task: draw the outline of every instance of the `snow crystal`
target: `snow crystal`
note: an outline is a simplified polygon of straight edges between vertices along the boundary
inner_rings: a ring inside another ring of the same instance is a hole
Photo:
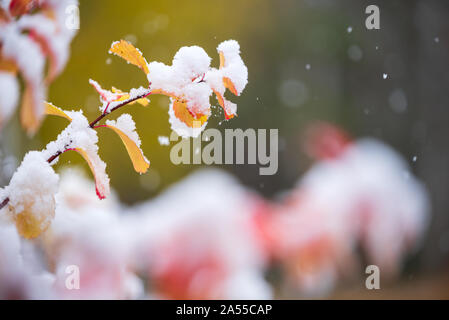
[[[14,111],[17,105],[19,96],[19,88],[18,83],[14,75],[8,73],[0,72],[0,98],[1,96],[0,103],[0,125],[8,120]]]
[[[161,146],[168,146],[170,144],[169,139],[167,136],[158,136],[158,141]]]
[[[179,76],[188,82],[192,79],[203,75],[208,69],[210,65],[211,59],[207,54],[201,47],[195,46],[191,46],[189,47],[183,47],[178,50],[174,57],[172,64],[173,69],[177,76]]]
[[[6,191],[10,199],[9,205],[15,215],[16,224],[19,230],[24,236],[31,237],[37,236],[48,227],[54,216],[55,208],[55,201],[54,196],[58,189],[58,182],[59,178],[53,169],[40,152],[33,151],[26,154],[21,164],[13,176],[9,185]]]

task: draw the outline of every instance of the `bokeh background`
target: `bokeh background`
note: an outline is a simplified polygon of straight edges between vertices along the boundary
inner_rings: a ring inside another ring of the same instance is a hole
[[[58,106],[68,109],[82,109],[91,120],[98,115],[98,95],[88,83],[89,78],[97,80],[106,88],[113,86],[125,90],[147,84],[143,74],[107,52],[113,40],[126,39],[140,48],[148,61],[159,61],[169,64],[179,47],[186,45],[200,45],[210,54],[216,67],[219,62],[215,46],[227,39],[237,39],[242,49],[242,56],[249,69],[249,83],[243,94],[233,100],[239,105],[238,118],[228,122],[224,121],[222,112],[217,107],[208,126],[223,130],[227,128],[278,128],[280,137],[279,172],[272,176],[260,176],[256,165],[225,166],[221,168],[235,174],[243,184],[270,198],[291,187],[311,164],[301,148],[302,135],[307,124],[317,120],[324,120],[339,125],[356,137],[376,137],[395,148],[409,161],[413,171],[429,190],[432,206],[432,221],[422,253],[411,261],[402,286],[382,292],[383,297],[449,297],[449,274],[447,269],[449,257],[449,83],[449,3],[445,1],[427,1],[260,0],[158,1],[80,0],[81,27],[72,44],[71,58],[64,72],[50,88],[49,100]],[[144,152],[151,161],[151,168],[147,174],[140,176],[133,170],[127,154],[113,131],[100,131],[100,155],[107,163],[112,187],[116,190],[121,201],[131,205],[152,198],[200,166],[174,166],[169,159],[170,148],[158,144],[158,136],[170,136],[167,97],[152,97],[150,107],[130,106],[117,113],[132,111],[143,145]],[[47,118],[37,136],[29,138],[22,132],[17,115],[2,132],[2,147],[20,160],[29,149],[42,149],[67,123],[56,118]],[[365,25],[365,9],[371,3],[380,7],[381,30],[366,30]],[[79,156],[67,154],[61,157],[60,164],[79,164],[88,169]],[[369,293],[365,290],[335,293],[337,297],[363,296]],[[3,172],[2,186],[9,181],[8,172]],[[11,174],[18,164],[10,159]],[[410,293],[409,286],[417,289]]]

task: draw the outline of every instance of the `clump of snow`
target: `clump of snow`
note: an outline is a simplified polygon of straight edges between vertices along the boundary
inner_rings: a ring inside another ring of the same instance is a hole
[[[169,138],[166,136],[158,136],[158,141],[161,146],[168,146],[170,143]]]
[[[224,64],[218,69],[210,67],[211,59],[203,49],[197,46],[183,47],[176,53],[171,66],[158,62],[152,62],[148,64],[149,72],[147,76],[152,92],[165,94],[176,100],[186,102],[188,111],[195,120],[205,116],[209,117],[211,113],[210,95],[215,92],[226,113],[227,118],[236,115],[237,106],[223,98],[227,87],[232,86],[232,90],[238,95],[242,92],[248,81],[248,71],[240,56],[240,46],[234,39],[221,43],[218,47],[218,51],[224,59]],[[171,104],[169,112],[171,127],[178,135],[185,137],[197,136],[205,127],[206,123],[201,126],[200,130],[196,130],[175,115]]]
[[[223,76],[229,78],[235,86],[237,90],[238,94],[240,94],[246,86],[248,82],[248,71],[240,55],[240,47],[237,41],[233,40],[223,41],[218,47],[217,50],[223,54],[224,58],[224,66],[221,70]]]
[[[27,238],[34,238],[44,231],[50,224],[55,212],[55,197],[58,187],[58,176],[53,169],[40,152],[33,151],[28,153],[24,158],[21,164],[13,176],[9,185],[6,191],[10,200],[9,206],[13,214],[13,218],[15,222],[20,234]]]
[[[18,83],[14,75],[10,74],[11,73],[0,72],[0,98],[1,96],[0,103],[0,125],[8,120],[14,111],[17,105],[19,96],[19,88]]]

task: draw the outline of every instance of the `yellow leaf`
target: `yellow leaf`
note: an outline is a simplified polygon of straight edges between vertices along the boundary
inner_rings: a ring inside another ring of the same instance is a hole
[[[114,126],[108,125],[103,125],[109,128],[118,134],[125,146],[132,162],[134,167],[135,171],[142,174],[146,172],[150,165],[149,161],[145,157],[140,147],[126,134],[121,130]]]
[[[149,102],[150,101],[146,98],[141,98],[143,99],[139,99],[133,102],[132,104],[135,103],[137,103],[145,107],[148,106]]]
[[[14,207],[10,206],[9,208],[13,214],[13,218],[18,232],[21,236],[27,239],[32,239],[37,237],[49,227],[53,217],[54,219],[56,205],[53,197],[52,197],[50,205],[51,206],[50,210],[41,211],[40,206],[36,206],[32,196],[30,199],[25,199],[24,207],[21,212],[17,213]]]
[[[94,176],[95,180],[96,190],[97,196],[101,199],[105,199],[109,189],[109,186],[104,184],[105,182],[99,179],[98,174],[96,171],[91,159],[89,157],[86,151],[80,148],[74,148],[73,151],[77,151],[85,160],[88,164]]]
[[[52,115],[59,116],[65,118],[70,121],[72,121],[72,119],[61,109],[48,102],[44,102],[45,106],[45,113],[48,115]]]
[[[36,107],[33,95],[34,95],[33,90],[30,86],[26,86],[22,99],[22,105],[20,114],[20,118],[22,126],[29,134],[34,134],[37,130],[40,124],[40,120],[36,113]]]
[[[149,71],[147,63],[141,52],[130,43],[124,40],[120,40],[112,44],[111,48],[108,52],[113,53],[129,62],[129,63],[133,64],[137,66],[141,69],[148,75]]]
[[[112,87],[112,92],[115,93],[119,94],[123,94],[123,96],[117,101],[123,101],[129,99],[130,95],[126,93],[125,93],[119,89]],[[129,103],[130,105],[133,104],[137,103],[143,106],[148,106],[148,105],[150,101],[146,98],[142,98]]]

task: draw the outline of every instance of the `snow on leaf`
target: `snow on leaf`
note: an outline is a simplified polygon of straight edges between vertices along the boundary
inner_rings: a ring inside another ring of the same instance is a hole
[[[94,158],[90,155],[82,148],[74,148],[70,150],[76,151],[83,157],[88,164],[93,174],[95,179],[96,193],[100,199],[105,199],[109,194],[109,179],[105,179],[103,178],[106,174],[104,170],[103,166],[99,166],[98,159],[104,164],[98,156]]]
[[[149,160],[144,156],[143,152],[140,147],[141,142],[135,129],[135,124],[130,115],[124,114],[118,118],[117,121],[106,121],[106,125],[103,127],[108,127],[118,134],[125,146],[132,162],[134,167],[135,171],[142,174],[146,172],[150,165]]]
[[[124,93],[120,92],[113,92],[102,88],[99,83],[94,80],[90,79],[89,78],[89,82],[95,89],[99,94],[102,101],[110,103],[110,102],[117,101],[121,100],[124,95]]]
[[[28,153],[24,158],[20,166],[14,175],[6,191],[9,197],[9,209],[12,214],[12,218],[16,225],[19,234],[26,238],[35,238],[48,228],[55,214],[55,200],[54,196],[58,189],[58,176],[51,166],[40,152],[33,151]]]
[[[126,93],[114,87],[112,87],[112,92],[115,93],[119,94],[123,94],[123,95],[120,100],[121,101],[126,100],[130,98],[130,94],[128,93]],[[129,103],[129,105],[131,105],[137,103],[143,106],[148,106],[150,101],[149,100],[148,98],[142,98]]]
[[[124,40],[119,40],[121,41],[114,42],[111,46],[109,53],[112,53],[124,59],[129,63],[135,65],[141,69],[147,74],[149,73],[148,65],[146,61],[141,52],[130,43]]]
[[[173,108],[175,116],[181,121],[191,128],[198,128],[200,127],[207,121],[208,117],[207,115],[195,115],[191,113],[187,107],[187,103],[183,101],[177,100],[176,99],[173,103]]]
[[[36,0],[11,0],[9,7],[9,10],[12,16],[18,16],[27,13],[33,9],[38,3],[38,1]]]
[[[228,88],[234,95],[238,96],[242,92],[246,85],[248,81],[248,73],[247,68],[244,63],[240,56],[240,47],[236,40],[230,40],[222,42],[217,49],[219,53],[220,57],[220,66],[219,70],[223,73],[223,82],[226,88]]]
[[[82,112],[67,111],[65,112],[72,120],[70,123],[58,136],[56,140],[49,143],[43,152],[46,159],[47,159],[56,154],[60,154],[69,151],[78,151],[88,163],[95,178],[97,193],[101,200],[102,199],[109,195],[109,178],[106,172],[106,165],[101,159],[98,154],[98,138],[97,131],[89,127],[89,122]],[[56,160],[50,163],[54,164]]]
[[[72,118],[66,113],[61,109],[48,102],[44,102],[46,108],[45,113],[48,115],[53,115],[65,118],[70,121],[72,121]]]

